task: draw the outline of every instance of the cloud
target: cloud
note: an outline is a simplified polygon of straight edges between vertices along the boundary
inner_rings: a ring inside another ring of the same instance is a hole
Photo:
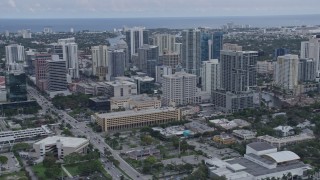
[[[16,4],[14,0],[9,0],[8,3],[12,8],[16,8]]]

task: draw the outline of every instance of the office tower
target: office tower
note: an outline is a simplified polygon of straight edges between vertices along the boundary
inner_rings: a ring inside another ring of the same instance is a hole
[[[293,90],[298,84],[298,79],[299,59],[298,55],[294,55],[289,54],[282,56],[279,56],[275,65],[274,72],[274,80],[276,85],[285,90]]]
[[[135,64],[141,71],[146,73],[150,76],[154,78],[155,78],[155,66],[158,65],[159,61],[159,51],[157,46],[151,45],[144,45],[138,49],[138,55],[137,60],[135,63]]]
[[[171,75],[173,74],[173,70],[171,66],[168,66],[163,65],[159,66],[156,66],[156,81],[154,82],[159,83],[161,84],[162,82],[162,77],[165,75]]]
[[[175,35],[165,34],[157,34],[152,38],[153,40],[153,45],[158,46],[159,48],[159,54],[160,56],[164,54],[164,52],[171,53],[175,52]]]
[[[299,72],[298,79],[300,82],[306,82],[315,81],[316,77],[316,72],[315,61],[312,59],[300,59],[299,63],[299,67],[298,72]]]
[[[162,104],[166,106],[171,105],[175,106],[191,104],[199,103],[201,98],[197,95],[197,76],[192,74],[189,74],[185,72],[176,72],[175,74],[171,75],[164,75],[162,79],[162,93],[163,93],[161,98],[162,102]]]
[[[222,32],[218,32],[212,33],[202,32],[201,35],[201,61],[207,61],[211,59],[219,59],[220,57],[220,50],[222,50],[223,42],[223,34]]]
[[[226,51],[222,50],[221,53],[220,65],[221,67],[221,89],[226,90],[224,91],[239,92],[248,91],[252,87],[256,87],[256,67],[258,56],[258,52],[254,51]]]
[[[108,79],[107,78],[107,75],[110,76],[108,69],[109,67],[108,49],[107,46],[103,45],[99,45],[101,46],[94,46],[91,48],[92,54],[92,75],[97,76],[98,76],[99,80],[102,81],[107,79],[110,80],[110,78]]]
[[[24,72],[20,71],[9,71],[6,76],[6,80],[7,96],[8,101],[12,102],[27,101],[27,97],[26,80],[26,75]]]
[[[274,60],[278,60],[277,59],[278,56],[283,56],[287,54],[289,54],[290,50],[285,48],[277,48],[276,50],[275,48],[274,55]]]
[[[316,77],[319,78],[320,76],[320,55],[320,35],[314,35],[309,38],[309,41],[305,41],[301,42],[301,51],[300,58],[303,59],[308,59],[310,58],[314,60],[315,61],[316,71]]]
[[[211,94],[211,92],[216,90],[220,89],[220,67],[218,59],[210,59],[212,60],[202,62],[201,75],[201,79],[202,91],[205,91]]]
[[[126,32],[126,41],[128,46],[129,52],[129,60],[131,63],[131,56],[137,53],[138,53],[138,48],[145,44],[149,44],[149,37],[148,33],[149,33],[146,29],[145,31],[145,27],[132,27],[134,28],[127,29]]]
[[[110,47],[109,50],[114,51],[112,50],[123,51],[121,52],[118,53],[122,54],[122,52],[125,54],[125,64],[124,66],[126,71],[130,66],[129,59],[129,55],[128,46],[126,42],[122,39],[115,44],[115,45]]]
[[[225,43],[224,45],[223,43],[223,47],[222,50],[226,50],[237,51],[242,51],[242,46],[240,46],[236,44]]]
[[[62,59],[66,61],[66,66],[68,74],[71,78],[79,78],[78,50],[78,46],[75,42],[75,38],[68,38],[66,39],[59,39],[57,45],[55,45],[54,50],[54,54],[58,54],[60,59],[62,54]],[[61,55],[61,51],[62,49],[62,53]]]
[[[35,73],[35,57],[36,51],[33,49],[29,49],[29,50],[25,52],[26,56],[26,67],[25,71],[27,75],[34,75]]]
[[[6,64],[9,65],[11,64],[25,62],[25,53],[24,46],[22,46],[17,44],[13,44],[11,45],[5,46],[6,58]]]
[[[34,65],[35,63],[35,68],[36,86],[42,91],[48,90],[47,89],[47,84],[46,67],[46,61],[52,59],[52,55],[50,54],[35,54]]]
[[[117,49],[109,51],[109,64],[110,62],[109,69],[109,73],[111,77],[109,78],[112,80],[114,80],[115,77],[124,76],[125,69],[126,57],[126,51],[123,49]]]
[[[260,103],[256,95],[252,90],[256,85],[256,78],[257,74],[256,71],[256,67],[258,56],[258,52],[254,51],[240,51],[222,50],[221,53],[220,63],[221,79],[220,85],[220,89],[211,92],[212,96],[213,104],[222,111],[231,113],[243,110],[249,108],[253,108]]]
[[[178,53],[171,53],[169,54],[164,54],[161,56],[159,56],[159,64],[161,64],[165,66],[169,66],[173,69],[172,70],[173,75],[176,71],[176,67],[180,64],[181,64],[181,55]]]
[[[182,54],[181,58],[182,62],[182,66],[185,70],[188,73],[196,75],[198,78],[200,75],[201,56],[200,39],[200,31],[196,29],[191,29],[187,30],[182,31]]]
[[[212,38],[212,42],[211,53],[212,51],[211,59],[220,59],[220,51],[222,50],[223,46],[223,33],[221,32],[215,32],[214,34],[213,32]]]
[[[133,78],[135,79],[134,80],[137,85],[137,90],[138,94],[152,94],[154,91],[155,87],[154,82],[154,78],[147,76],[140,77],[138,76]]]
[[[58,55],[52,55],[51,59],[50,60],[46,60],[46,69],[47,85],[47,89],[46,89],[49,94],[53,92],[56,92],[67,91],[67,83],[66,68],[65,70],[66,62],[63,60],[61,58],[60,60]]]

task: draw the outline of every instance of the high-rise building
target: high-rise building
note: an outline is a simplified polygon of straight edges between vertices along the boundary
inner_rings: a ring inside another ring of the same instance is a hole
[[[278,60],[277,59],[278,56],[283,56],[287,54],[289,54],[290,50],[285,48],[277,48],[276,50],[275,48],[274,55],[274,60]]]
[[[29,49],[29,50],[25,52],[26,56],[26,67],[25,71],[27,75],[34,75],[35,73],[35,57],[36,51],[33,49]]]
[[[257,95],[251,90],[257,85],[256,78],[257,74],[256,70],[256,66],[258,57],[258,52],[254,51],[243,51],[221,50],[220,67],[221,75],[220,89],[211,92],[213,104],[218,108],[226,112],[235,112],[243,110],[243,109],[252,108],[259,105],[259,99]]]
[[[182,66],[185,70],[188,73],[196,75],[198,78],[200,75],[201,56],[200,39],[200,31],[196,29],[191,29],[187,30],[182,31],[182,54],[181,58],[182,62]]]
[[[58,45],[55,45],[54,49],[54,53],[59,55],[59,57],[60,59],[62,54],[63,58],[62,59],[66,61],[66,66],[68,74],[71,78],[79,78],[79,71],[78,52],[78,46],[75,42],[75,38],[69,38],[65,39],[59,39],[58,41]],[[62,49],[62,53],[61,51]]]
[[[109,63],[110,63],[109,67],[109,71],[111,78],[109,79],[114,80],[115,77],[124,76],[126,60],[126,51],[123,49],[117,49],[109,51]]]
[[[155,34],[153,38],[153,45],[158,46],[159,48],[159,54],[160,56],[164,54],[164,52],[170,53],[174,53],[175,51],[175,35],[165,34]]]
[[[135,62],[136,66],[143,72],[147,73],[150,76],[154,78],[155,78],[155,66],[157,66],[159,62],[159,54],[158,47],[153,45],[144,45],[138,49],[138,53],[137,62]]]
[[[9,71],[6,76],[6,80],[7,96],[8,101],[12,102],[27,101],[27,97],[26,80],[26,75],[24,72],[20,71]]]
[[[41,91],[43,91],[47,90],[47,84],[46,67],[46,61],[52,59],[52,55],[50,54],[37,54],[36,53],[34,62],[35,66],[35,69],[36,85]]]
[[[223,46],[223,33],[221,32],[215,32],[214,34],[213,32],[212,38],[212,42],[211,53],[212,51],[211,59],[219,59],[220,57],[220,51],[222,50]]]
[[[197,93],[197,76],[192,74],[189,74],[185,72],[176,72],[175,74],[171,75],[164,75],[162,79],[162,93],[163,93],[161,98],[162,102],[162,104],[167,106],[170,105],[177,106],[182,105],[193,104],[201,102],[201,98]]]
[[[227,91],[236,92],[234,93],[248,91],[251,87],[255,87],[257,83],[256,80],[257,73],[256,71],[256,67],[258,56],[258,52],[254,51],[228,51],[222,50],[221,53],[220,65],[221,67],[221,89]]]
[[[154,82],[158,83],[162,83],[162,79],[163,75],[171,75],[173,74],[173,70],[172,67],[163,65],[159,66],[156,66],[156,81]]]
[[[319,78],[320,76],[320,35],[314,35],[309,38],[309,41],[305,41],[301,42],[301,51],[300,58],[303,59],[308,59],[310,58],[314,60],[315,61],[316,71],[316,77]]]
[[[108,71],[109,65],[108,50],[107,46],[103,45],[99,45],[101,46],[94,46],[91,48],[92,54],[92,73],[94,76],[98,76],[100,81],[107,80],[105,79],[109,80],[111,79],[107,79],[107,75],[109,75],[110,76]]]
[[[316,77],[316,72],[315,61],[312,59],[300,59],[299,64],[299,68],[298,72],[299,72],[298,78],[300,82],[306,82],[315,81]]]
[[[131,56],[137,53],[138,53],[138,48],[145,44],[149,44],[149,32],[144,28],[146,27],[132,27],[134,28],[127,29],[126,32],[126,41],[128,46],[129,52],[129,58],[131,62]]]
[[[51,93],[55,93],[67,91],[67,83],[66,68],[65,70],[66,62],[63,60],[61,58],[60,60],[58,55],[52,55],[52,56],[51,60],[47,60],[46,63],[46,67],[47,87],[47,91],[50,95],[51,97]]]
[[[182,50],[182,43],[176,43],[174,44],[175,48],[175,52],[181,56]]]
[[[165,66],[169,66],[173,69],[172,70],[173,75],[176,71],[176,67],[180,64],[181,64],[181,55],[178,53],[170,53],[168,54],[166,53],[161,56],[159,56],[159,64],[161,64]]]
[[[130,67],[129,56],[128,46],[126,42],[122,39],[120,40],[114,45],[109,48],[109,50],[114,51],[112,50],[117,50],[121,51],[121,53],[119,52],[117,53],[123,54],[122,53],[122,51],[125,55],[125,70],[126,70]]]
[[[223,34],[222,32],[218,32],[212,33],[202,32],[201,35],[201,60],[203,61],[207,61],[211,59],[219,59],[220,57],[220,50],[222,50],[223,44]]]
[[[22,46],[17,44],[13,44],[5,47],[6,55],[6,64],[8,65],[16,63],[23,62],[25,61],[25,53],[24,46]]]
[[[218,59],[210,59],[212,60],[202,62],[201,75],[201,79],[202,91],[205,91],[211,94],[211,92],[216,90],[220,89],[220,67]]]
[[[277,63],[275,64],[274,73],[274,80],[276,85],[285,90],[293,90],[298,84],[298,79],[299,59],[298,55],[287,54],[287,55],[282,56],[278,56]]]
[[[30,29],[23,29],[22,31],[21,29],[21,34],[24,39],[28,39],[32,37],[32,34]]]

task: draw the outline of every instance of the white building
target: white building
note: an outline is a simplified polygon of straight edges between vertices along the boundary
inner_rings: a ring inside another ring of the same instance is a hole
[[[274,76],[275,84],[281,88],[287,90],[293,90],[298,84],[298,79],[299,59],[298,55],[294,55],[289,54],[282,56],[278,56],[277,62],[276,62],[274,70]]]
[[[24,46],[22,46],[17,44],[13,44],[11,45],[5,46],[6,58],[6,64],[8,65],[20,62],[25,62],[25,53]]]
[[[285,137],[290,136],[295,134],[294,129],[290,126],[277,126],[279,127],[275,127],[274,129],[280,136]]]
[[[305,141],[309,141],[310,140],[315,139],[315,136],[311,134],[305,133],[300,133],[302,134],[292,136],[284,137],[280,138],[274,137],[267,135],[257,137],[258,142],[259,141],[268,143],[280,149],[281,147],[294,144],[300,143]]]
[[[167,75],[163,76],[162,91],[163,93],[161,98],[162,102],[162,104],[167,106],[170,105],[176,106],[181,105],[193,104],[201,102],[201,98],[198,96],[197,91],[197,76],[192,74],[189,74],[185,72],[176,72],[175,74],[171,75]]]
[[[116,81],[118,80],[110,82],[104,82],[109,86],[107,88],[111,97],[128,97],[133,95],[137,95],[137,87],[136,83],[127,81]]]
[[[78,46],[75,42],[75,38],[73,37],[74,38],[60,39],[59,38],[58,43],[61,47],[62,45],[63,60],[67,61],[66,62],[66,66],[68,74],[71,78],[79,78],[79,71],[78,52]]]
[[[100,81],[104,80],[110,80],[110,76],[108,72],[108,63],[109,65],[108,56],[108,47],[104,45],[99,45],[101,46],[95,46],[91,47],[92,55],[92,73],[94,76],[98,76]],[[109,78],[107,79],[107,75],[108,75]]]
[[[305,41],[301,42],[301,51],[300,58],[303,59],[313,59],[315,62],[316,70],[317,74],[317,78],[319,78],[320,70],[320,58],[319,60],[320,54],[320,36],[318,35],[314,35],[309,38],[309,41]]]
[[[282,178],[285,173],[286,176],[289,172],[295,178],[304,176],[307,170],[312,168],[308,165],[303,163],[298,155],[291,151],[276,151],[278,149],[266,143],[260,142],[255,142],[247,145],[246,149],[246,153],[244,157],[227,160],[222,160],[215,158],[206,160],[205,163],[209,168],[209,175],[212,177],[218,176],[220,177],[225,176],[229,180],[259,180],[267,178]]]
[[[33,144],[33,148],[35,149],[36,156],[40,158],[45,156],[45,154],[50,152],[52,153],[60,159],[62,159],[66,156],[70,154],[75,152],[78,153],[87,153],[87,148],[89,144],[89,140],[88,140],[84,138],[64,137],[58,136],[52,136],[44,139]]]
[[[202,91],[205,91],[211,94],[211,92],[216,90],[220,88],[220,68],[218,59],[210,59],[212,60],[202,62],[201,74],[202,86]]]
[[[255,132],[243,129],[239,129],[241,130],[233,130],[233,133],[231,133],[235,136],[244,140],[248,140],[253,139],[256,137],[257,133],[258,132]]]
[[[156,66],[156,78],[155,82],[158,83],[162,83],[162,77],[165,75],[172,75],[173,73],[173,68],[169,66],[161,65],[163,66]]]
[[[153,38],[153,45],[154,45],[159,47],[159,56],[163,55],[165,51],[166,52],[171,53],[175,52],[175,35],[165,34],[155,34]]]
[[[135,95],[127,97],[116,97],[110,98],[110,106],[111,110],[116,110],[120,108],[123,108],[127,110],[137,109],[135,110],[148,109],[156,109],[161,108],[161,101],[154,97],[150,97],[145,94],[140,94],[142,95]]]

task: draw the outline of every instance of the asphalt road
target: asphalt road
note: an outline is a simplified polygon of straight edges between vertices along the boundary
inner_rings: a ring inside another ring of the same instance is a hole
[[[150,176],[145,176],[136,171],[136,170],[120,157],[119,153],[111,148],[110,146],[105,143],[104,139],[98,134],[94,132],[91,128],[87,126],[85,122],[80,122],[75,119],[66,113],[65,111],[56,109],[52,104],[52,103],[42,96],[37,90],[32,87],[28,86],[27,90],[30,96],[37,100],[38,104],[45,110],[50,110],[62,116],[64,120],[72,126],[71,132],[75,135],[86,135],[90,141],[91,144],[96,148],[103,154],[105,146],[111,153],[113,157],[120,162],[119,168],[127,174],[131,179],[138,180],[145,180],[150,179]],[[104,167],[109,174],[115,179],[119,179],[122,174],[119,169],[115,168],[112,163],[108,162],[104,157],[101,160],[105,166]]]

